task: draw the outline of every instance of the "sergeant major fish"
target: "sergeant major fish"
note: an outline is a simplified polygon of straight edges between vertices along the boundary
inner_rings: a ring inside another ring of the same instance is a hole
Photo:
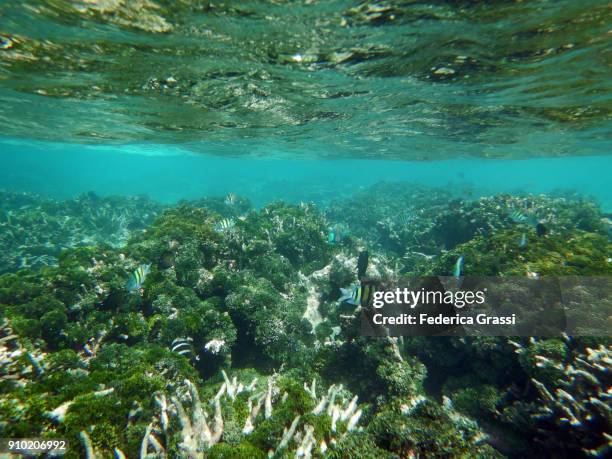
[[[350,235],[350,231],[346,225],[340,224],[336,224],[329,230],[328,234],[328,238],[327,242],[332,245],[341,243]]]
[[[354,284],[346,288],[341,288],[341,296],[338,300],[338,303],[342,303],[345,302],[352,305],[357,306],[364,306],[368,304],[376,288],[371,284]]]
[[[236,196],[234,193],[230,192],[225,198],[224,200],[225,204],[230,205],[234,205],[236,201]]]
[[[150,272],[151,264],[142,264],[133,271],[128,280],[126,287],[128,291],[132,292],[140,290],[147,276]]]
[[[233,219],[229,218],[224,218],[218,222],[214,225],[214,230],[218,232],[224,232],[232,230],[235,226],[235,222]]]
[[[187,338],[177,338],[173,340],[171,346],[171,350],[179,355],[189,357],[193,357],[194,355],[192,343],[193,339],[189,337]],[[195,356],[195,360],[199,360],[199,356]]]
[[[516,223],[522,223],[527,221],[528,217],[520,211],[518,210],[513,210],[513,211],[509,213],[509,216],[512,221]]]
[[[330,230],[328,234],[328,243],[333,245],[334,244],[335,244],[340,241],[339,240],[338,234],[333,230]]]
[[[510,211],[509,214],[509,218],[515,223],[519,224],[524,223],[535,226],[538,222],[536,216],[531,213],[524,213],[517,209]]]

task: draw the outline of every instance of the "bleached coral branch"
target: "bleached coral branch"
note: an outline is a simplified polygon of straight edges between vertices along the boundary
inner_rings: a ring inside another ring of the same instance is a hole
[[[86,431],[80,431],[79,436],[82,445],[85,451],[85,459],[95,459],[98,457],[94,449],[90,438]]]
[[[550,389],[543,383],[534,378],[530,380],[540,395],[540,404],[533,416],[545,432],[565,431],[570,433],[559,440],[568,443],[566,447],[578,450],[588,456],[602,457],[612,453],[612,443],[609,432],[612,431],[612,407],[610,403],[612,397],[610,387],[612,383],[612,346],[601,345],[597,348],[586,348],[585,353],[576,355],[566,363],[554,361],[549,365],[562,370],[563,378],[558,387]],[[536,356],[536,362],[542,362],[541,356]],[[548,437],[543,441],[548,441]]]
[[[277,384],[277,375],[268,377],[265,391],[255,393],[257,379],[247,386],[238,382],[236,377],[231,378],[223,371],[223,382],[220,388],[210,402],[214,410],[212,416],[207,412],[199,396],[197,388],[191,381],[185,380],[184,384],[187,391],[180,396],[175,394],[169,398],[174,409],[170,407],[165,395],[158,393],[155,397],[155,402],[158,408],[157,423],[164,434],[163,438],[168,439],[176,436],[171,430],[171,424],[167,418],[171,415],[176,416],[180,427],[178,446],[183,456],[197,459],[204,458],[210,448],[222,441],[225,425],[223,406],[244,402],[236,398],[242,392],[253,392],[247,400],[247,415],[239,434],[248,435],[256,430],[258,419],[274,419],[276,405],[285,403],[289,395],[286,391],[281,397]],[[341,438],[357,426],[363,411],[357,408],[357,396],[348,396],[342,385],[330,387],[312,412],[316,415],[332,417],[332,427],[325,437],[317,440],[314,428],[310,425],[300,426],[301,416],[296,416],[289,426],[285,427],[276,447],[269,451],[269,457],[284,457],[311,458],[316,450],[324,453],[327,449],[327,442],[336,443],[336,438]],[[149,447],[154,448],[154,457],[164,457],[166,449],[154,434],[154,422],[147,431],[140,454],[150,456]],[[304,385],[305,392],[316,402],[316,379],[309,385]]]
[[[33,373],[37,376],[42,376],[45,372],[43,363],[44,353],[30,352],[19,343],[18,336],[14,334],[8,320],[4,319],[0,324],[0,378],[11,381],[20,386],[25,386]],[[29,365],[23,362],[22,356],[25,356]]]

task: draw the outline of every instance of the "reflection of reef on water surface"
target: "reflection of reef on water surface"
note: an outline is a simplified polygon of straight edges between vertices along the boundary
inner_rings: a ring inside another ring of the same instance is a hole
[[[515,157],[523,150],[534,156],[600,154],[602,144],[601,129],[611,114],[606,94],[609,71],[606,58],[611,11],[604,0],[506,2],[441,1],[417,2],[378,1],[274,2],[267,1],[223,2],[140,0],[123,1],[25,0],[0,2],[0,60],[0,112],[5,136],[72,142],[150,142],[178,144],[207,141],[228,145],[224,152],[230,155],[262,155],[252,138],[284,146],[294,156],[405,159],[417,160],[467,156]],[[312,149],[314,142],[335,148]]]
[[[449,275],[458,256],[465,255],[464,275],[608,275],[612,272],[609,224],[595,204],[585,200],[542,196],[494,196],[472,201],[451,200],[443,191],[386,184],[333,204],[323,212],[312,204],[290,205],[275,203],[254,211],[245,198],[210,198],[165,208],[146,200],[85,197],[52,205],[28,196],[2,195],[3,227],[27,229],[29,240],[39,243],[57,236],[49,230],[69,215],[75,244],[56,255],[58,265],[44,263],[37,269],[6,264],[0,280],[0,360],[0,437],[66,437],[72,444],[67,457],[123,455],[127,457],[324,457],[541,457],[553,442],[557,454],[575,457],[609,453],[610,407],[605,391],[609,385],[610,345],[608,339],[583,337],[538,339],[493,337],[371,338],[360,336],[360,319],[354,307],[336,304],[340,288],[357,281],[357,253],[367,247],[371,255],[367,276],[394,279],[417,274]],[[126,242],[122,225],[101,224],[125,211],[135,223]],[[150,272],[133,288],[128,289],[128,279],[139,266],[151,263]],[[9,260],[32,249],[1,240]],[[329,229],[341,227],[343,238],[329,243]],[[90,223],[92,208],[103,209],[100,224]]]

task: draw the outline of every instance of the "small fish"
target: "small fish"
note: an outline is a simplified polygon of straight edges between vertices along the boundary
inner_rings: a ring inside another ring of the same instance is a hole
[[[525,233],[523,233],[519,241],[519,246],[520,248],[524,248],[527,244],[527,238]]]
[[[537,217],[532,213],[524,213],[517,209],[516,209],[509,213],[509,218],[515,223],[519,224],[524,223],[535,226],[538,222]]]
[[[396,223],[402,226],[406,226],[415,221],[416,217],[413,213],[409,212],[404,212],[406,213],[399,214],[396,218]]]
[[[365,276],[367,269],[369,261],[369,252],[366,250],[359,252],[359,255],[357,265],[357,273],[358,279],[360,279]]]
[[[518,210],[512,210],[514,211],[510,212],[509,216],[512,221],[516,223],[522,223],[527,222],[528,218],[525,214]]]
[[[214,230],[218,232],[224,232],[232,230],[235,226],[235,222],[233,219],[229,218],[225,218],[217,222],[214,226]]]
[[[540,222],[538,222],[535,228],[537,236],[540,237],[546,235],[548,231],[547,227],[542,223]]]
[[[137,269],[133,271],[128,280],[126,287],[130,292],[137,291],[141,289],[144,282],[146,278],[150,271],[151,264],[141,264]]]
[[[236,202],[236,196],[234,193],[230,192],[225,198],[224,202],[228,205],[234,205]]]
[[[345,302],[352,305],[357,306],[364,306],[368,304],[375,290],[374,285],[367,283],[369,284],[354,284],[346,288],[341,288],[341,296],[338,300],[338,303],[342,303]]]
[[[457,260],[454,267],[453,272],[453,276],[457,278],[461,276],[463,271],[464,261],[464,257],[462,254]]]
[[[347,226],[343,224],[336,224],[331,227],[328,234],[328,238],[327,242],[332,245],[342,243],[346,238],[350,236],[350,232]]]
[[[193,347],[192,345],[193,339],[189,337],[187,338],[177,338],[173,340],[171,346],[171,350],[179,355],[190,357],[194,357]],[[196,360],[199,360],[196,355]]]

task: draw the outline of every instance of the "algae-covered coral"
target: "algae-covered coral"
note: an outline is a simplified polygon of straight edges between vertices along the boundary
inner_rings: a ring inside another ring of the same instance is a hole
[[[370,250],[367,276],[392,279],[415,273],[447,275],[458,255],[464,254],[466,274],[510,276],[575,274],[610,275],[611,248],[604,216],[592,202],[542,196],[495,196],[467,201],[450,199],[444,191],[429,189],[400,193],[401,185],[388,184],[369,191],[389,203],[366,215],[354,211],[361,198],[337,202],[324,212],[312,204],[291,205],[278,202],[254,210],[244,198],[208,198],[167,208],[141,201],[139,219],[125,243],[105,244],[110,230],[97,224],[88,243],[70,244],[47,266],[8,266],[0,279],[0,360],[0,437],[67,438],[71,443],[65,457],[198,457],[221,458],[297,457],[361,458],[590,456],[608,454],[610,441],[609,344],[603,338],[511,339],[500,337],[367,337],[361,335],[359,307],[336,303],[341,289],[358,280],[359,251]],[[71,213],[72,200],[46,215],[47,223],[29,220],[31,238],[44,239],[44,230]],[[23,204],[13,196],[1,205],[11,220]],[[112,201],[108,215],[114,215],[128,201]],[[343,238],[330,240],[329,233],[342,226]],[[162,213],[150,223],[143,210]],[[32,218],[43,211],[35,207],[28,213]],[[530,216],[547,230],[535,229]],[[98,198],[103,209],[110,200]]]
[[[104,242],[117,246],[125,244],[131,233],[143,229],[150,224],[164,207],[144,197],[100,197],[93,193],[88,193],[63,202],[27,193],[19,193],[0,191],[0,273],[28,267],[36,268],[47,265],[56,265],[58,257],[62,249],[79,246],[93,245]]]

